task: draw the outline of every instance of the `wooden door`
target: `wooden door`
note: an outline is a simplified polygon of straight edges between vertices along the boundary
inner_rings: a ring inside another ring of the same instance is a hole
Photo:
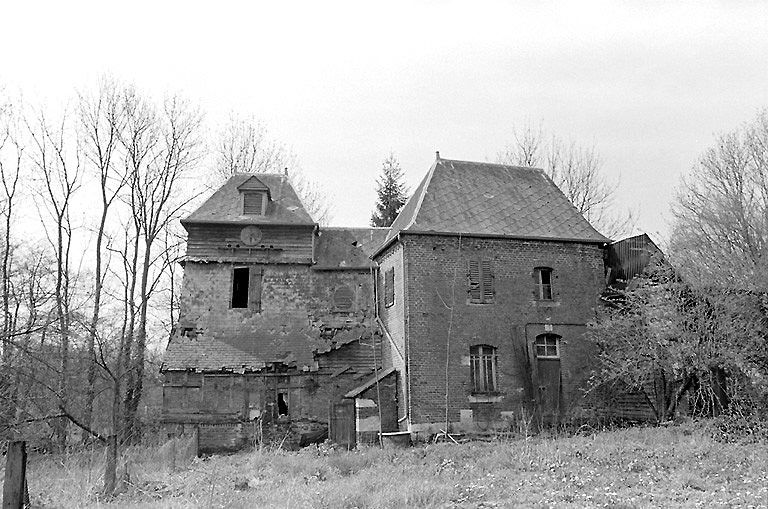
[[[538,386],[538,399],[542,415],[545,420],[556,422],[561,410],[561,403],[562,399],[561,388],[561,378],[560,359],[544,358],[537,358]]]
[[[331,404],[330,415],[330,423],[329,438],[333,442],[352,450],[356,444],[355,408],[354,401],[349,398],[341,402]]]

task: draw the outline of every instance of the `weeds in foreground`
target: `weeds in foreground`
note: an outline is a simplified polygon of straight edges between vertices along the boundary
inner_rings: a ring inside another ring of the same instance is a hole
[[[99,500],[98,487],[103,452],[93,449],[70,455],[33,457],[29,467],[31,495],[35,506],[76,507],[357,507],[361,508],[398,507],[484,507],[503,506],[614,507],[743,505],[764,506],[768,503],[768,447],[755,447],[751,444],[720,442],[713,437],[714,422],[655,428],[636,428],[558,437],[539,435],[511,441],[471,442],[459,445],[442,443],[403,449],[362,448],[355,451],[339,451],[325,445],[309,447],[297,452],[263,450],[177,462],[175,471],[170,470],[159,448],[130,449],[126,454],[130,475],[129,488],[112,501]]]

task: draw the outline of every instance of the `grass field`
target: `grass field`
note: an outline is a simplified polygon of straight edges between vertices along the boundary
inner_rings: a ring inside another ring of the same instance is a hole
[[[586,436],[554,437],[539,436],[511,441],[473,442],[458,445],[441,443],[402,449],[365,448],[357,451],[337,451],[324,446],[307,448],[299,452],[257,451],[183,461],[172,473],[160,447],[128,450],[130,482],[125,492],[110,501],[101,500],[98,494],[104,451],[94,450],[69,455],[32,457],[28,466],[30,491],[34,507],[313,507],[326,508],[417,507],[768,507],[768,445],[760,441],[729,443],[715,440],[710,426],[689,424],[662,428],[633,428],[599,432]]]

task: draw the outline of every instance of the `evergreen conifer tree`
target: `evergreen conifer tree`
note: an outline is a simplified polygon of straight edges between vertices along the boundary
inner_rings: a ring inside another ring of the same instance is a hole
[[[379,227],[389,227],[394,221],[407,199],[407,190],[403,181],[403,173],[398,160],[394,154],[390,154],[383,163],[380,176],[377,180],[377,189],[378,199],[376,205],[376,209],[373,214],[371,220],[371,225]]]

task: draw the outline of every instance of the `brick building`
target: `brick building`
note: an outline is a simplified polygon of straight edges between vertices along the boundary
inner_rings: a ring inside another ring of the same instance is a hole
[[[604,249],[608,240],[591,227],[542,170],[442,159],[438,157],[373,256],[379,270],[380,309],[385,367],[390,361],[400,375],[399,420],[410,425],[410,431],[438,431],[448,421],[454,429],[484,429],[520,415],[521,411],[537,411],[550,418],[578,408],[590,350],[581,338],[604,287]]]
[[[544,173],[536,169],[442,159],[438,157],[391,228],[321,228],[309,217],[284,175],[236,175],[183,222],[188,234],[179,325],[170,340],[162,369],[164,376],[164,420],[169,426],[198,427],[204,450],[240,447],[258,422],[259,429],[292,429],[296,437],[330,425],[335,440],[372,439],[381,431],[434,432],[450,422],[452,429],[482,429],[503,424],[524,410],[554,416],[577,410],[589,352],[581,337],[605,285],[604,251],[608,240],[593,229]]]

